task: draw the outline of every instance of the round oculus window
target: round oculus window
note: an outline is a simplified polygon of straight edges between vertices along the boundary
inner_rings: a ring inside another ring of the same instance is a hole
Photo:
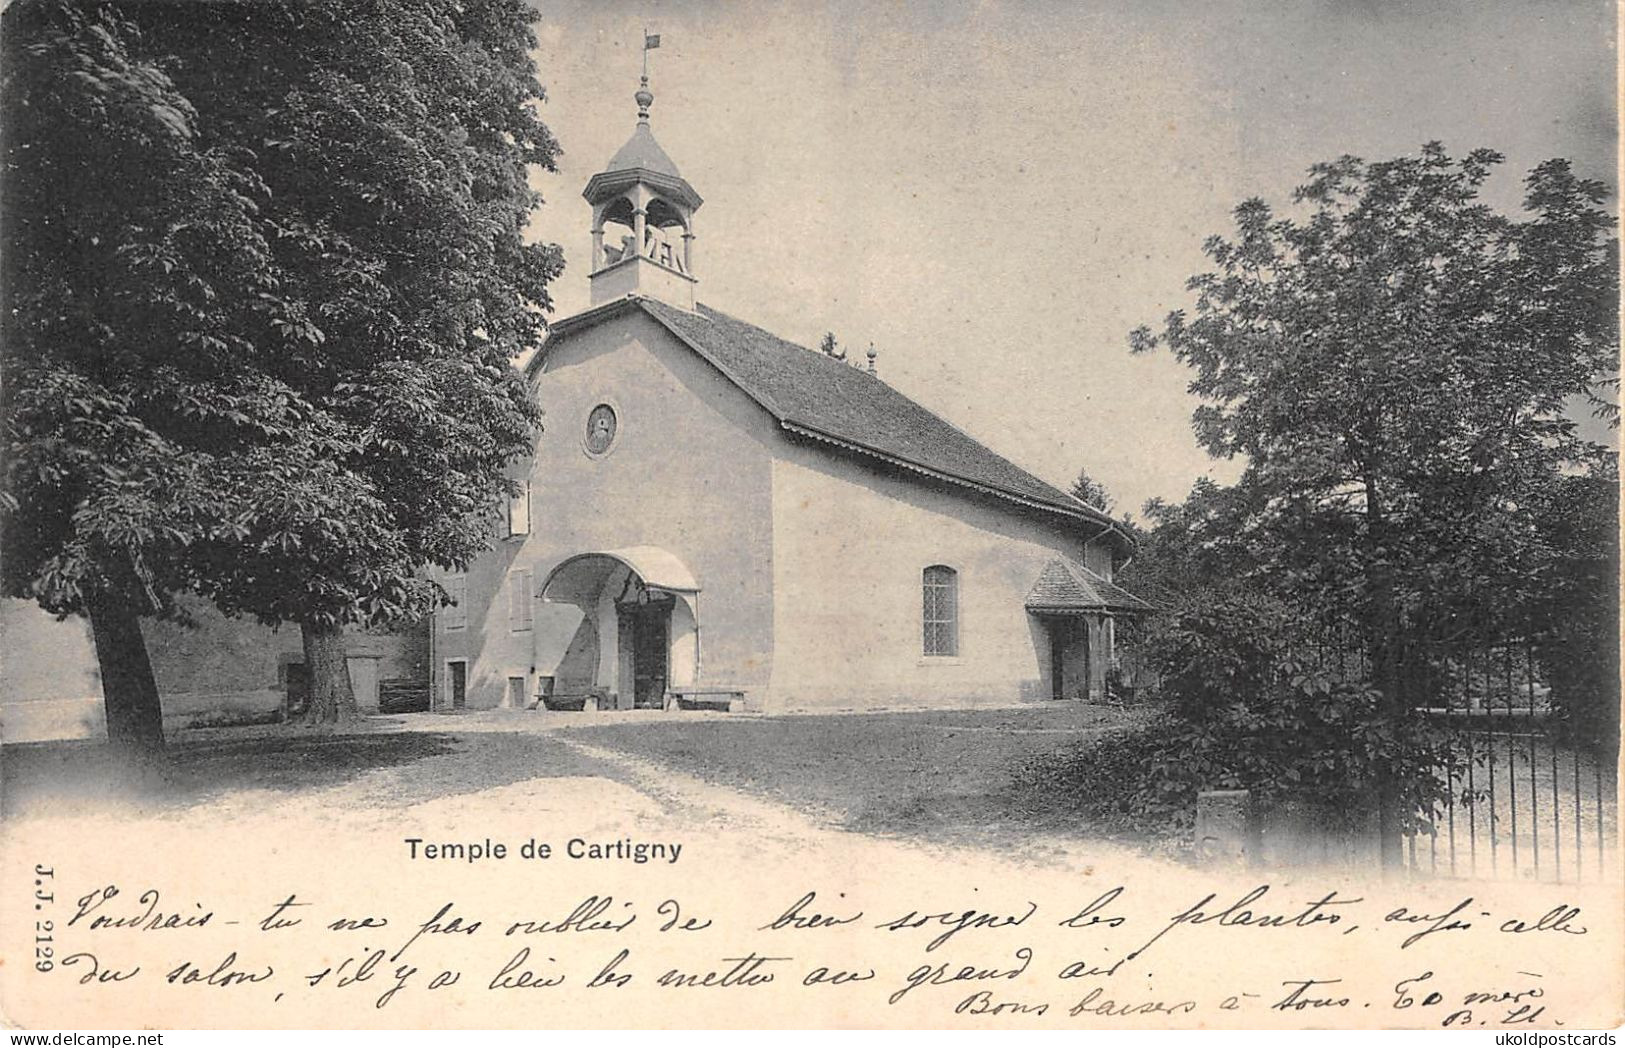
[[[585,441],[586,449],[591,453],[597,455],[606,453],[614,442],[618,427],[618,420],[614,408],[607,404],[599,404],[588,414]]]

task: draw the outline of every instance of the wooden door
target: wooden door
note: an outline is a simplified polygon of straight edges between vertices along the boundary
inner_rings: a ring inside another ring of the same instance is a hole
[[[1065,671],[1065,619],[1048,619],[1047,628],[1050,651],[1051,699],[1058,700],[1066,698],[1064,685]]]
[[[1087,699],[1089,694],[1090,656],[1088,623],[1083,617],[1059,616],[1049,619],[1049,633],[1051,645],[1051,665],[1052,699]]]
[[[642,605],[633,618],[633,708],[662,708],[669,676],[669,643],[671,603]]]
[[[346,661],[358,709],[365,711],[377,711],[379,707],[379,658],[370,656],[351,656]]]
[[[451,704],[452,709],[460,709],[466,706],[467,666],[466,661],[454,661],[448,663],[449,685]]]

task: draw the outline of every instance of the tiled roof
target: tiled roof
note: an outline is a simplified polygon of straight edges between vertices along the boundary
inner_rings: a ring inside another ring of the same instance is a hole
[[[1154,610],[1150,604],[1086,568],[1067,559],[1058,557],[1047,564],[1026,600],[1026,608],[1031,611],[1070,612],[1096,611],[1147,612]]]
[[[788,428],[862,452],[868,453],[1098,523],[1111,523],[1110,518],[1035,477],[864,370],[793,343],[703,305],[693,314],[653,300],[642,300],[644,308],[759,401]]]
[[[771,413],[787,431],[861,455],[1028,506],[1123,533],[1109,516],[1025,471],[868,372],[780,338],[764,330],[702,305],[692,313],[652,299],[634,296],[556,323],[552,335],[559,336],[633,303],[671,331]]]

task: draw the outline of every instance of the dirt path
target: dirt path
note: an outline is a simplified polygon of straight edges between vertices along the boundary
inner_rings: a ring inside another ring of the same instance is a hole
[[[541,716],[511,710],[452,717],[371,717],[352,733],[198,732],[177,740],[169,782],[149,791],[129,790],[118,782],[101,781],[97,753],[31,754],[7,784],[7,822],[50,824],[54,830],[88,838],[143,829],[154,834],[232,834],[398,839],[414,835],[455,839],[501,826],[540,836],[559,833],[610,838],[638,835],[738,842],[742,850],[775,853],[793,862],[809,855],[846,856],[872,870],[983,863],[994,857],[1055,868],[1167,866],[1130,849],[1077,837],[1024,834],[1001,846],[968,842],[953,832],[861,832],[850,828],[850,813],[820,807],[811,799],[775,800],[744,784],[726,785],[564,730],[591,726],[593,715]],[[606,724],[627,724],[626,714],[604,715]],[[657,721],[669,716],[657,713],[635,719]]]
[[[832,832],[827,822],[791,808],[687,775],[652,761],[560,736],[558,741],[584,756],[619,769],[623,782],[661,804],[666,815],[692,823],[696,829],[720,829],[765,835],[789,846]]]
[[[494,823],[566,828],[583,835],[618,836],[633,832],[688,839],[725,838],[751,841],[753,847],[783,855],[853,854],[878,870],[903,865],[951,866],[999,857],[1052,868],[1077,869],[1102,865],[1164,868],[1167,864],[1122,846],[1068,837],[1031,834],[1016,848],[975,847],[953,838],[855,832],[842,826],[843,814],[808,803],[789,804],[678,770],[663,763],[577,738],[569,729],[587,726],[580,715],[553,717],[516,716],[498,711],[446,720],[403,717],[390,724],[369,723],[366,735],[388,730],[455,740],[444,752],[369,771],[339,783],[299,792],[298,809],[317,827],[349,833],[376,833],[404,826],[419,834],[464,832],[470,826]],[[229,786],[217,796],[166,817],[184,822],[216,826],[241,821],[278,808],[286,795],[247,784]],[[625,724],[625,714],[605,715],[609,724]]]

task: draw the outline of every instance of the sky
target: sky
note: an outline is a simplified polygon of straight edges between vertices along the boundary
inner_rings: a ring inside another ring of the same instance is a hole
[[[830,330],[859,357],[874,342],[881,378],[1040,477],[1063,488],[1085,468],[1130,512],[1152,496],[1180,500],[1198,476],[1233,479],[1238,465],[1210,460],[1191,435],[1190,372],[1165,353],[1131,357],[1126,333],[1189,304],[1184,281],[1204,269],[1203,239],[1230,230],[1230,210],[1252,195],[1284,206],[1311,164],[1349,153],[1372,161],[1410,153],[1437,139],[1454,155],[1489,146],[1508,158],[1487,194],[1503,210],[1519,206],[1523,174],[1549,156],[1569,157],[1581,175],[1618,184],[1614,8],[1598,0],[1104,0],[1100,2],[742,3],[531,0],[538,11],[536,63],[549,96],[541,114],[565,149],[557,171],[533,179],[546,198],[531,234],[564,246],[568,270],[554,286],[555,319],[586,308],[590,213],[580,191],[633,131],[643,29],[662,37],[650,60],[654,134],[705,202],[695,217],[695,273],[700,301],[809,347]]]

